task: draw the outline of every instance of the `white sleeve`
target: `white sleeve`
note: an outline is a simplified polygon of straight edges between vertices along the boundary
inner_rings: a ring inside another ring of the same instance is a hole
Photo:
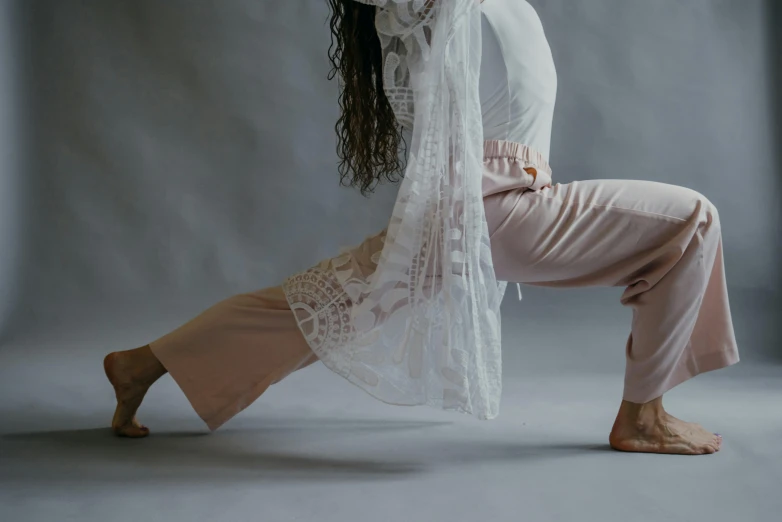
[[[481,45],[481,18],[478,0],[360,0],[378,7],[375,23],[384,49],[386,89],[400,120],[413,126],[408,164],[386,233],[369,239],[352,252],[348,252],[287,280],[283,287],[310,346],[326,366],[386,403],[411,405],[424,403],[489,419],[498,414],[501,387],[500,304],[506,286],[495,278],[482,198],[483,138],[479,92]],[[365,259],[373,260],[368,269]]]

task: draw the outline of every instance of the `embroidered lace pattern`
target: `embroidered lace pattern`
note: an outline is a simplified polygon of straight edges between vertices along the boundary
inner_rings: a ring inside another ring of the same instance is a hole
[[[300,327],[311,348],[329,368],[384,402],[403,405],[430,405],[490,419],[497,416],[501,391],[500,304],[506,284],[495,279],[482,196],[483,139],[478,86],[481,46],[481,19],[478,0],[359,0],[377,6],[376,23],[384,54],[384,87],[400,123],[413,129],[409,161],[387,229],[363,243],[286,280],[282,286]]]

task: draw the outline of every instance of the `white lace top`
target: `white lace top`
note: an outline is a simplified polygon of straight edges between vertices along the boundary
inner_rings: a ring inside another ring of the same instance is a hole
[[[479,81],[481,74],[482,18],[479,0],[355,0],[377,6],[375,25],[384,51],[384,88],[399,122],[413,130],[408,164],[387,229],[337,256],[287,279],[282,286],[301,330],[314,352],[326,366],[384,402],[402,405],[430,405],[490,419],[498,414],[501,388],[500,305],[507,284],[495,279],[482,196],[484,133]],[[532,123],[527,116],[537,98],[543,100],[543,87],[513,69],[523,57],[507,58],[525,52],[514,47],[541,40],[542,32],[518,39],[510,20],[535,30],[534,10],[522,0],[485,0],[484,9],[502,52],[506,82],[485,83],[483,108],[497,116],[487,118],[487,131],[511,140],[528,140],[548,151],[546,132],[551,116],[543,105]],[[521,156],[533,158],[528,149]]]

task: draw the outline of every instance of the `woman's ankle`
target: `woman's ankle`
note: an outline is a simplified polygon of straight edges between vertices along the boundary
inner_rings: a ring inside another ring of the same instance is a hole
[[[129,350],[122,352],[127,358],[128,364],[133,374],[134,379],[138,380],[150,385],[167,372],[165,368],[152,351],[148,344],[139,348]]]
[[[662,404],[662,396],[645,403],[634,403],[629,401],[623,400],[617,415],[617,423],[627,426],[631,425],[640,428],[654,423],[666,414]]]

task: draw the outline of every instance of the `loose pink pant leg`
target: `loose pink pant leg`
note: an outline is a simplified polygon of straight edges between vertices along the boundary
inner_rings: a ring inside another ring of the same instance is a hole
[[[280,286],[245,294],[236,295],[218,303],[175,330],[150,344],[151,350],[179,385],[196,412],[212,431],[216,429],[256,400],[268,387],[294,371],[314,363],[318,360],[304,339]]]
[[[701,194],[686,188],[654,182],[621,180],[597,180],[560,184],[535,191],[514,190],[487,197],[484,201],[489,225],[493,258],[498,279],[551,287],[626,286],[620,302],[633,308],[632,330],[627,342],[624,399],[636,403],[648,402],[695,375],[735,364],[739,358],[730,312],[724,269],[719,215],[713,204]]]
[[[637,403],[648,402],[697,374],[731,365],[739,360],[730,314],[723,267],[719,219],[716,209],[705,197],[689,189],[649,182],[629,181],[586,181],[532,191],[510,190],[484,198],[497,279],[547,286],[569,287],[602,285],[627,287],[620,302],[634,309],[633,329],[627,344],[627,365],[624,399]],[[277,287],[232,297],[218,304],[150,345],[154,353],[175,379],[201,418],[214,430],[253,402],[271,385],[292,372],[316,361],[297,325],[282,290]]]

